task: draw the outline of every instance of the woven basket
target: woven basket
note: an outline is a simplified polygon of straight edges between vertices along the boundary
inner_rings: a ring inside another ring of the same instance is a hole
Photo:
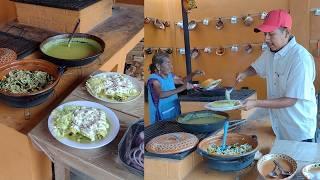
[[[6,48],[0,48],[0,65],[1,65],[11,62],[15,61],[17,59],[17,55],[13,50]]]

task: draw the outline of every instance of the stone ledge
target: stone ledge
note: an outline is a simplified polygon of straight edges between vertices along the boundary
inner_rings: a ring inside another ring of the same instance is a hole
[[[78,18],[81,21],[77,32],[84,33],[89,31],[102,22],[108,18],[112,16],[112,0],[102,0],[90,6],[79,11],[69,10],[42,6],[15,2],[17,12],[17,16],[18,22],[22,24],[44,29],[57,32],[67,33],[71,33]]]

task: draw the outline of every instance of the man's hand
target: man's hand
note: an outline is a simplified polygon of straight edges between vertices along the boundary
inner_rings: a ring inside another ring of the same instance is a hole
[[[256,100],[248,99],[244,101],[243,102],[243,107],[242,108],[247,111],[254,108],[258,106],[258,101]]]
[[[248,75],[244,72],[240,72],[242,73],[237,74],[236,81],[238,82],[242,82],[247,76]]]

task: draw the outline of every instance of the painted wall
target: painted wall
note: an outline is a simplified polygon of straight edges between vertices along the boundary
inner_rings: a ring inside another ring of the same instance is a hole
[[[16,12],[15,8],[14,3],[8,0],[0,0],[0,25],[6,23],[6,22],[14,20],[16,17]]]
[[[219,1],[205,0],[197,1],[198,8],[193,10],[189,14],[189,20],[202,21],[205,17],[210,19],[208,27],[199,22],[195,30],[190,31],[190,36],[191,48],[202,48],[209,47],[230,46],[233,44],[243,45],[247,43],[262,43],[264,38],[263,33],[254,33],[253,28],[262,22],[258,17],[254,17],[254,24],[249,27],[245,26],[240,18],[237,24],[231,24],[229,19],[224,19],[225,27],[221,30],[215,29],[215,20],[219,17],[229,18],[233,16],[241,17],[250,14],[255,15],[263,11],[269,11],[273,9],[289,9],[288,0],[266,0],[262,1],[240,0]],[[145,0],[145,16],[165,20],[170,22],[171,26],[164,30],[156,29],[153,24],[145,24],[145,48],[151,47],[158,48],[170,47],[174,49],[172,56],[175,74],[184,76],[186,71],[185,56],[177,53],[176,48],[184,48],[183,31],[174,24],[182,20],[181,13],[181,0]],[[214,53],[208,54],[201,52],[200,56],[196,59],[192,60],[192,70],[200,69],[205,71],[206,76],[195,80],[203,80],[208,78],[212,78],[216,79],[221,78],[223,81],[222,86],[233,86],[237,73],[247,68],[261,53],[261,49],[260,45],[255,45],[252,54],[245,54],[243,47],[236,53],[232,53],[229,48],[223,56],[218,56]],[[239,84],[239,87],[248,87],[258,90],[258,97],[263,99],[266,95],[265,81],[258,77],[252,77]],[[148,77],[148,67],[151,61],[152,55],[146,55],[145,76]]]
[[[313,12],[314,8],[320,8],[320,3],[315,0],[302,1],[298,0],[280,0],[265,1],[236,0],[224,1],[198,0],[197,3],[198,8],[193,10],[189,14],[189,20],[195,20],[200,21],[205,18],[212,19],[208,26],[204,26],[200,22],[195,30],[190,32],[191,47],[202,48],[209,46],[215,47],[235,44],[254,43],[259,43],[263,41],[263,34],[253,32],[253,27],[263,22],[257,17],[255,17],[255,23],[249,27],[244,26],[241,21],[236,24],[230,24],[228,19],[223,21],[226,23],[224,30],[216,30],[215,25],[215,20],[219,17],[243,16],[247,14],[255,14],[259,12],[275,9],[288,9],[293,19],[293,25],[292,32],[296,37],[298,42],[310,51],[314,55],[318,74],[320,73],[320,51],[317,50],[317,44],[320,39],[320,35],[319,31],[320,25],[320,16],[315,16]],[[145,16],[165,20],[170,22],[171,26],[165,30],[156,29],[152,24],[145,24],[145,48],[152,47],[156,48],[163,47],[180,48],[184,47],[183,35],[183,31],[174,24],[181,20],[181,11],[180,0],[145,0]],[[202,53],[198,59],[192,61],[193,70],[200,69],[206,71],[206,76],[197,80],[202,80],[208,78],[223,78],[223,86],[228,86],[233,84],[236,73],[243,70],[248,66],[261,54],[261,50],[259,46],[254,46],[254,51],[250,54],[245,54],[242,48],[239,53],[233,53],[228,50],[224,56],[218,56],[211,54]],[[258,77],[252,77],[239,84],[239,87],[244,86],[258,90],[258,98],[262,98],[266,97],[265,81]],[[174,64],[174,71],[179,75],[185,75],[185,57],[174,51],[172,57]],[[147,78],[148,72],[148,65],[153,55],[146,55],[145,73]],[[320,90],[320,80],[318,77],[315,82],[316,89]]]

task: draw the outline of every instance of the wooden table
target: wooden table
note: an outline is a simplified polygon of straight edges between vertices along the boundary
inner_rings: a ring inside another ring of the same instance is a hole
[[[128,126],[137,120],[143,118],[143,100],[144,96],[143,93],[135,100],[129,103],[115,104],[106,103],[96,99],[88,94],[82,83],[62,102],[64,103],[76,100],[84,100],[97,102],[106,106],[113,110],[119,119],[120,123],[120,131],[115,140],[111,143],[103,147],[91,150],[81,150],[69,147],[60,143],[50,133],[48,129],[48,124],[47,122],[48,116],[44,117],[40,123],[28,134],[31,138],[34,144],[40,149],[54,162],[56,179],[62,180],[67,179],[69,175],[68,171],[70,167],[86,174],[91,177],[98,179],[141,179],[143,178],[130,173],[121,163],[117,151],[118,144]],[[141,82],[141,86],[143,87],[143,82]]]

